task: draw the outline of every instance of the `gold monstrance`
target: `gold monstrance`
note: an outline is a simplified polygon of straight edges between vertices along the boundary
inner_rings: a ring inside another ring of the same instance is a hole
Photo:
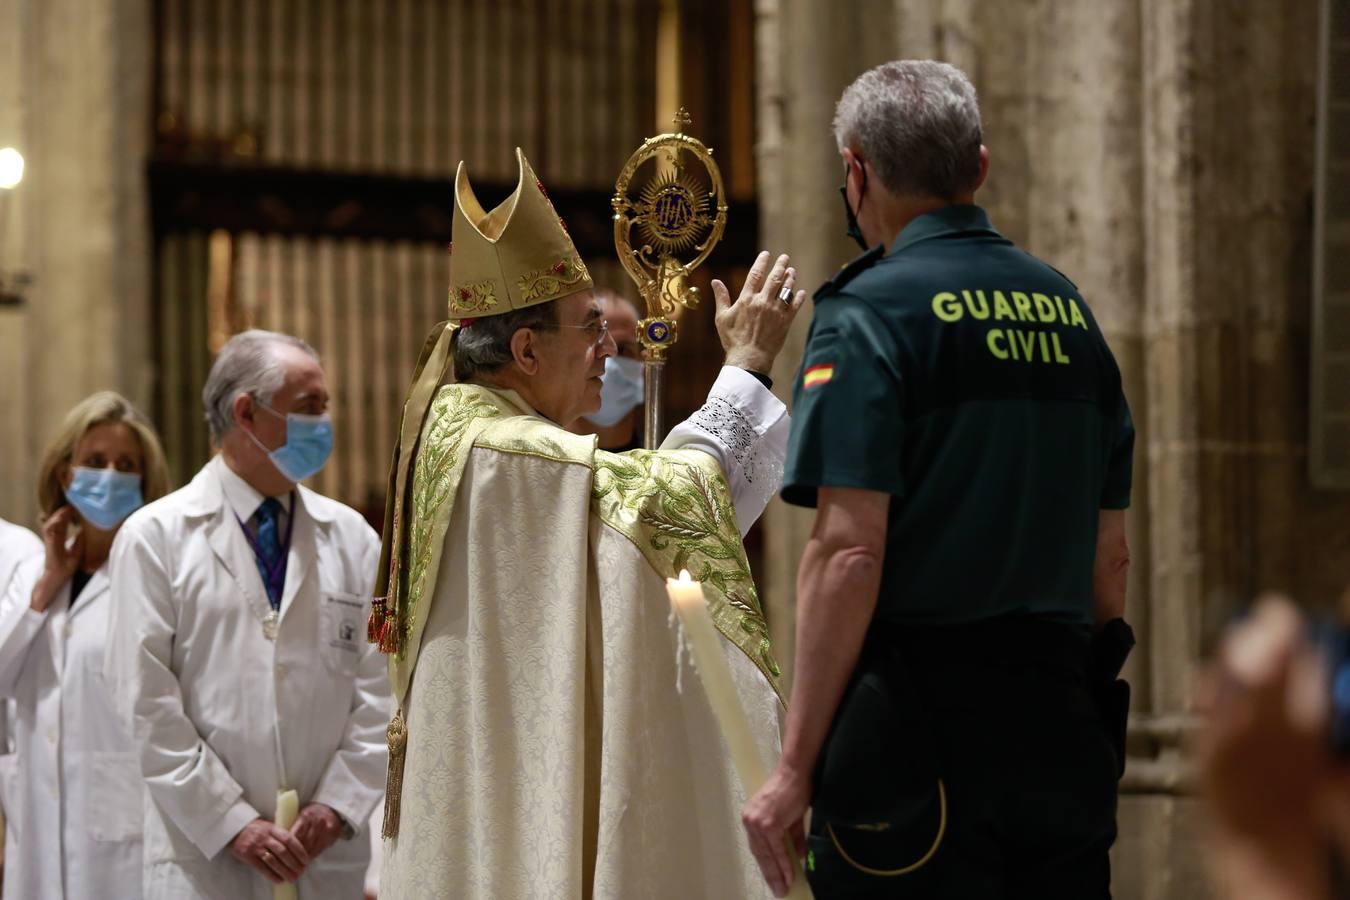
[[[662,400],[664,366],[668,351],[678,338],[677,317],[681,308],[694,308],[700,299],[698,289],[688,284],[688,275],[705,261],[724,233],[728,209],[722,178],[711,149],[683,132],[692,120],[682,107],[674,119],[675,132],[650,137],[631,155],[617,179],[613,198],[615,247],[621,263],[637,285],[645,306],[645,317],[639,322],[639,339],[646,352],[644,446],[655,449],[665,434]]]

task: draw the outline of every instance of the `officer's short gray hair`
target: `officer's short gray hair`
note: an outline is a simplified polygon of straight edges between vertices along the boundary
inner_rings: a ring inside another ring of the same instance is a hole
[[[477,319],[472,324],[457,331],[453,348],[455,380],[464,383],[495,371],[513,360],[511,340],[515,333],[522,328],[543,329],[559,323],[557,301],[550,301],[497,315]]]
[[[229,339],[216,357],[204,386],[202,396],[206,418],[213,441],[217,443],[235,426],[233,410],[235,399],[241,394],[248,394],[269,405],[285,382],[285,370],[275,349],[287,346],[299,349],[318,362],[320,357],[307,342],[295,336],[255,329],[236,335]]]
[[[832,128],[839,148],[857,151],[868,163],[891,194],[930,196],[949,200],[976,187],[980,172],[981,120],[975,89],[965,73],[950,64],[929,60],[903,60],[886,63],[861,75],[844,91],[837,105]]]

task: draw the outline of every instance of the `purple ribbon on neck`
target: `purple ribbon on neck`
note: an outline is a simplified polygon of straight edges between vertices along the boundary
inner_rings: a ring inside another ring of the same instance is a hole
[[[287,565],[295,518],[295,510],[294,493],[289,498],[288,521],[284,540],[280,546],[278,555],[269,563],[261,545],[255,536],[251,533],[242,519],[235,515],[243,533],[253,552],[262,576],[270,607],[274,611],[278,611],[284,589]]]

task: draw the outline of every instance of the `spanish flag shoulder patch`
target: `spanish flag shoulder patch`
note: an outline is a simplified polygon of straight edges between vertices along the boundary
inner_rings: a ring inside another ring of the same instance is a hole
[[[824,385],[832,379],[834,370],[833,364],[819,364],[807,368],[803,375],[803,389],[807,390]]]

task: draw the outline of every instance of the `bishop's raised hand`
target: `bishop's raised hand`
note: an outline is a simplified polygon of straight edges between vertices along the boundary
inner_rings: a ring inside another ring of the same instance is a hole
[[[766,374],[771,370],[773,363],[784,344],[792,322],[805,300],[805,291],[795,291],[795,269],[790,266],[790,257],[784,254],[772,261],[769,252],[763,251],[757,257],[749,272],[738,297],[733,301],[728,287],[721,280],[712,280],[712,287],[716,305],[715,323],[726,354],[726,364]]]

